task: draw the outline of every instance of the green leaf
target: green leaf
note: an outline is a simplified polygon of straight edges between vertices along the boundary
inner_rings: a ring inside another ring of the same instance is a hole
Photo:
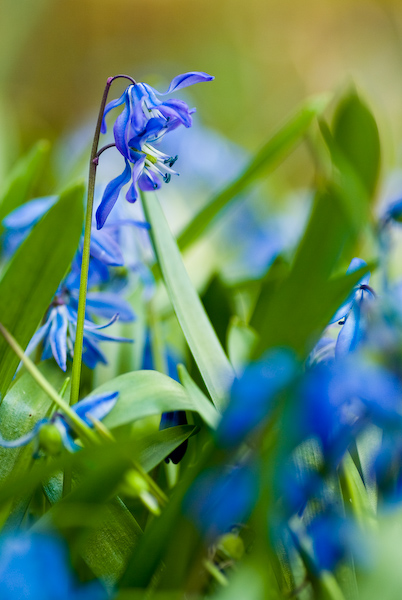
[[[102,385],[93,391],[91,395],[95,395],[108,391],[119,391],[119,396],[116,405],[103,421],[110,430],[149,416],[177,410],[188,410],[198,412],[208,425],[213,419],[212,412],[215,408],[209,403],[212,409],[198,402],[196,403],[182,385],[164,374],[150,370],[145,370],[124,374]]]
[[[357,468],[352,458],[347,452],[342,462],[342,473],[347,492],[347,496],[350,500],[350,506],[347,502],[348,509],[350,507],[354,514],[358,523],[362,526],[372,525],[374,520],[374,514],[368,493]]]
[[[186,390],[199,414],[203,415],[204,419],[209,426],[214,429],[217,427],[220,419],[220,415],[208,398],[203,393],[189,375],[184,365],[180,364],[177,368],[180,381]]]
[[[138,459],[145,471],[149,472],[173,452],[179,446],[197,431],[197,427],[190,425],[182,425],[178,426],[172,427],[156,432],[141,439],[138,443]]]
[[[180,235],[178,239],[179,248],[183,250],[196,241],[207,228],[222,209],[234,198],[257,178],[264,175],[275,168],[293,149],[302,139],[308,130],[313,120],[324,111],[328,103],[329,97],[325,95],[311,98],[297,111],[295,115],[286,122],[260,150],[241,174],[231,183],[214,197],[196,216]]]
[[[228,350],[230,359],[235,369],[236,373],[240,374],[251,359],[252,350],[258,339],[258,334],[249,326],[243,322],[237,317],[233,317],[228,332]]]
[[[333,132],[334,142],[355,171],[369,196],[373,196],[378,178],[380,166],[380,142],[377,124],[369,108],[353,89],[339,104],[334,117]]]
[[[0,281],[0,309],[1,321],[22,347],[26,347],[48,307],[76,252],[81,234],[83,219],[83,203],[84,185],[76,185],[63,193],[58,201],[35,227],[14,255],[3,272]],[[0,341],[0,392],[3,397],[20,361],[1,336]]]
[[[4,229],[2,222],[8,214],[28,200],[33,187],[39,178],[49,154],[50,144],[45,140],[41,140],[35,145],[27,155],[20,159],[4,183],[0,192],[0,236]]]
[[[143,205],[146,218],[151,226],[151,237],[155,253],[162,272],[164,281],[181,328],[216,408],[220,410],[224,407],[226,394],[230,387],[234,377],[233,370],[225,354],[195,289],[192,284],[185,268],[175,240],[172,235],[156,195],[150,193],[143,195]]]
[[[31,431],[36,423],[46,415],[52,403],[47,395],[29,373],[24,373],[7,394],[0,406],[0,435],[7,440],[15,439]],[[26,446],[15,448],[4,448],[0,446],[0,483],[4,482],[11,474],[17,476],[26,472],[32,462],[33,446],[31,442]],[[47,380],[57,389],[61,387],[66,377],[65,373],[59,369],[53,360],[41,363],[38,367]]]

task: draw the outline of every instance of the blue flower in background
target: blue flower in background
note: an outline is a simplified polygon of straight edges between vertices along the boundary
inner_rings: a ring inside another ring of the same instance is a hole
[[[119,99],[113,101],[106,105],[101,133],[106,133],[105,117],[109,111],[124,104],[123,111],[116,120],[114,126],[114,136],[116,147],[125,159],[125,168],[123,173],[109,183],[105,190],[101,203],[96,212],[97,228],[102,228],[120,193],[122,187],[132,179],[132,183],[125,198],[132,203],[138,199],[138,187],[143,191],[151,191],[161,187],[161,181],[169,182],[172,174],[177,174],[172,167],[178,156],[170,156],[154,148],[152,144],[159,142],[165,134],[182,124],[186,127],[190,127],[192,123],[191,115],[195,110],[188,107],[186,103],[180,100],[159,100],[156,96],[162,96],[199,82],[210,81],[215,78],[205,73],[199,72],[190,72],[174,77],[166,93],[161,93],[143,82],[128,87]]]
[[[339,356],[349,352],[354,351],[364,336],[367,326],[367,310],[370,302],[375,299],[376,295],[374,291],[369,285],[370,273],[366,273],[361,279],[348,299],[338,310],[332,319],[330,324],[338,322],[343,326],[338,336],[335,349],[335,354]],[[365,266],[366,262],[358,258],[353,258],[347,270],[347,273],[352,273]]]
[[[80,448],[74,441],[73,431],[66,417],[62,413],[56,412],[50,419],[44,418],[37,422],[31,431],[16,439],[12,440],[6,440],[0,437],[0,446],[8,448],[13,448],[23,446],[36,439],[36,454],[39,447],[39,433],[50,425],[55,427],[61,444],[68,450],[72,452]],[[71,408],[88,426],[92,428],[94,423],[93,420],[101,420],[112,410],[116,403],[119,392],[109,392],[92,396],[80,401]]]
[[[112,597],[98,581],[81,584],[72,570],[67,548],[63,540],[55,535],[29,532],[0,537],[0,597],[4,600],[106,600]]]

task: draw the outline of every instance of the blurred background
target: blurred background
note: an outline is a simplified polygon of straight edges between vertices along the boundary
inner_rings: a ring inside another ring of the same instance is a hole
[[[286,115],[309,94],[343,88],[353,80],[369,101],[383,130],[389,137],[387,162],[397,161],[399,142],[402,138],[402,4],[394,0],[305,0],[299,3],[292,0],[152,0],[144,2],[134,0],[0,0],[1,170],[5,169],[21,151],[26,151],[38,137],[54,140],[64,133],[95,118],[106,77],[124,71],[136,78],[164,87],[174,75],[191,70],[202,70],[215,75],[214,85],[201,85],[191,90],[191,97],[205,123],[223,132],[228,138],[252,151],[260,146]],[[116,85],[115,95],[124,87],[122,82]]]

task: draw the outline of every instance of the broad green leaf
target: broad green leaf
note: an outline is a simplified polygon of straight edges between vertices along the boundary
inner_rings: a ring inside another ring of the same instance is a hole
[[[232,383],[234,376],[233,370],[225,354],[196,291],[191,282],[183,263],[177,244],[172,235],[156,195],[150,193],[143,195],[143,205],[146,218],[151,226],[151,236],[154,249],[172,304],[186,340],[213,401],[217,409],[221,410],[225,403],[225,396]]]
[[[142,534],[141,528],[121,500],[117,498],[110,500],[116,493],[125,473],[132,463],[129,457],[120,456],[117,460],[116,453],[110,452],[108,456],[103,453],[102,460],[95,460],[86,472],[80,471],[80,480],[71,492],[53,506],[33,527],[38,531],[47,530],[49,526],[58,528],[70,541],[74,550],[80,554],[96,576],[103,576],[112,585],[123,572],[129,557]]]
[[[49,154],[50,144],[45,140],[41,140],[35,145],[27,155],[20,159],[2,186],[0,193],[0,234],[5,230],[1,222],[8,214],[28,200],[33,187],[39,178]]]
[[[198,412],[205,422],[209,424],[213,418],[209,406],[202,405],[200,402],[196,403],[182,385],[164,374],[151,370],[145,370],[124,374],[100,386],[91,393],[94,395],[108,391],[119,391],[118,400],[114,408],[105,418],[103,422],[110,430],[149,416],[176,410],[188,410]],[[213,411],[214,406],[210,403]]]
[[[212,199],[194,218],[181,234],[178,239],[179,248],[183,250],[196,241],[207,228],[222,209],[234,198],[257,178],[271,171],[284,159],[303,138],[315,118],[323,112],[329,101],[329,96],[318,96],[310,99],[297,111],[295,115],[286,122],[260,150],[241,174],[232,182]]]
[[[39,420],[45,417],[52,404],[50,399],[29,373],[24,373],[6,395],[0,406],[0,435],[6,440],[13,440],[29,432]],[[23,475],[31,465],[34,447],[32,443],[25,446],[16,448],[4,448],[0,446],[0,484],[13,474],[13,476]],[[52,360],[41,363],[38,368],[46,378],[56,389],[60,389],[66,377],[66,375]]]
[[[83,219],[83,203],[84,185],[76,185],[63,193],[58,201],[39,222],[16,252],[3,272],[0,281],[0,318],[2,323],[17,340],[22,347],[26,347],[45,313],[76,252],[81,234]],[[4,396],[20,361],[1,336],[0,341],[0,395]]]
[[[380,166],[380,142],[377,124],[369,108],[353,89],[339,104],[334,117],[333,132],[334,142],[355,171],[369,196],[373,196],[378,178]]]
[[[184,365],[178,365],[178,374],[181,382],[193,402],[194,406],[198,407],[198,412],[202,415],[204,415],[204,419],[209,426],[214,429],[217,427],[220,419],[220,415],[208,398],[203,393],[189,375]]]

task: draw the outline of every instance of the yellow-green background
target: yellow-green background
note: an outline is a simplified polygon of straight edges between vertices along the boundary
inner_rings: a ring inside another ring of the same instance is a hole
[[[353,79],[369,100],[385,134],[389,136],[392,161],[402,135],[402,3],[395,1],[317,0],[151,0],[0,0],[0,59],[2,158],[5,165],[40,136],[55,139],[59,134],[94,117],[106,77],[124,71],[138,79],[165,84],[176,74],[191,70],[204,70],[216,76],[214,84],[199,85],[193,93],[203,121],[220,129],[232,139],[251,149],[257,148],[280,121],[308,94],[340,88]]]

